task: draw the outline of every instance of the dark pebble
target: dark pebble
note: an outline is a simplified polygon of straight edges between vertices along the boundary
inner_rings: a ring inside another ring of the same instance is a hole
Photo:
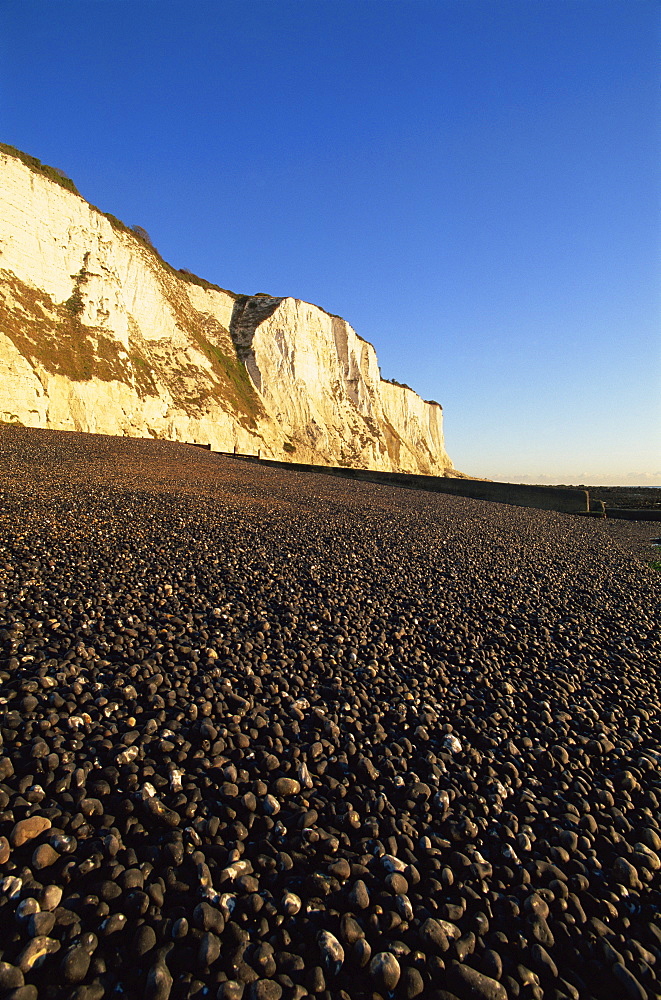
[[[419,936],[424,947],[442,953],[446,952],[449,948],[449,943],[448,938],[438,921],[428,917],[420,927]]]
[[[378,952],[372,959],[369,966],[369,972],[376,985],[377,989],[382,989],[389,993],[394,990],[400,980],[401,972],[400,966],[395,956],[388,952]]]
[[[399,991],[402,997],[406,1000],[413,1000],[413,998],[423,995],[425,987],[423,978],[419,970],[410,966],[406,966],[403,970],[400,982]]]
[[[261,979],[251,984],[249,993],[251,1000],[280,1000],[283,993],[282,987],[277,981],[270,979]]]
[[[618,985],[622,988],[625,996],[631,1000],[646,1000],[648,993],[635,976],[627,969],[623,966],[618,964],[612,967],[612,975],[618,981]]]
[[[146,1000],[168,1000],[172,988],[173,980],[168,968],[164,962],[159,962],[151,966],[147,978],[145,992],[145,996]]]
[[[0,990],[10,990],[24,985],[24,974],[19,968],[4,961],[0,961]]]
[[[206,932],[201,939],[198,954],[198,963],[202,969],[207,968],[214,964],[220,956],[221,950],[221,941],[216,935],[210,932]]]
[[[7,993],[3,1000],[37,1000],[38,996],[38,988],[33,984],[28,984],[14,989]]]
[[[217,1000],[242,1000],[245,989],[244,984],[238,982],[234,980],[228,980],[220,984],[217,993]]]
[[[91,955],[89,951],[81,945],[76,945],[67,952],[62,960],[61,969],[64,980],[68,983],[80,983],[87,975],[89,968],[91,959]]]
[[[364,910],[368,908],[370,904],[370,896],[366,885],[364,881],[360,879],[354,883],[349,892],[347,898],[350,906],[355,909]]]
[[[102,1000],[106,993],[105,988],[101,982],[97,981],[87,985],[79,986],[69,994],[68,1000]]]
[[[507,990],[501,983],[465,965],[453,965],[451,972],[452,981],[461,989],[469,991],[471,996],[478,1000],[508,1000]]]
[[[147,924],[142,924],[137,930],[133,942],[134,949],[137,955],[141,957],[153,949],[156,945],[157,941],[157,937],[153,927]]]
[[[52,866],[60,859],[60,855],[48,844],[43,844],[36,848],[32,856],[32,865],[34,869],[39,870]]]

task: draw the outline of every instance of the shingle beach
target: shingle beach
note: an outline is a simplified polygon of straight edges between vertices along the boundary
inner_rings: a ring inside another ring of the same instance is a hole
[[[0,1000],[202,1000],[413,1000],[565,1000],[643,1000],[661,997],[661,638],[658,615],[661,574],[649,568],[655,524],[604,521],[259,467],[179,444],[2,427],[0,440]]]

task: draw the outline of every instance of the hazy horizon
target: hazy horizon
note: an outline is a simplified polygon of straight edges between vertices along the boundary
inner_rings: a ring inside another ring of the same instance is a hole
[[[86,199],[130,224],[144,226],[164,259],[236,292],[294,296],[341,315],[376,348],[382,373],[443,404],[447,450],[457,469],[473,476],[509,482],[661,486],[661,222],[659,200],[661,8],[623,0],[538,4],[522,0],[338,0],[328,3],[151,0],[62,1],[58,5],[6,4],[0,10],[0,51],[5,69],[0,86],[1,139],[68,173]]]

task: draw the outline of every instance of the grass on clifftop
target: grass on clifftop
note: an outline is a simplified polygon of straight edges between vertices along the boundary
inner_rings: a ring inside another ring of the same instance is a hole
[[[105,217],[116,230],[129,234],[149,249],[163,266],[176,276],[184,280],[204,288],[223,292],[231,296],[236,297],[234,293],[196,275],[188,269],[176,269],[162,258],[160,254],[149,239],[145,239],[138,231],[142,227],[132,227],[128,226],[115,216],[110,213],[104,212],[96,206],[89,204],[92,209]],[[0,152],[19,160],[30,169],[56,183],[70,192],[82,197],[73,180],[60,169],[43,163],[36,157],[32,156],[9,144],[0,143]]]
[[[73,181],[62,171],[56,168],[43,163],[37,158],[25,153],[17,148],[7,144],[0,143],[0,152],[18,159],[29,168],[53,181],[72,193],[80,196],[80,193]]]
[[[234,299],[238,298],[237,294],[205,279],[195,274],[187,268],[177,269],[164,259],[151,241],[146,235],[146,231],[139,226],[129,226],[111,213],[105,212],[93,205],[89,205],[92,209],[105,217],[116,231],[129,235],[150,252],[161,267],[174,276],[189,283],[197,285],[207,290],[214,290],[225,294]]]

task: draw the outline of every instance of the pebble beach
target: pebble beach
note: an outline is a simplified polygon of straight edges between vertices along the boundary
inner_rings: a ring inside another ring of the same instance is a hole
[[[261,467],[175,443],[34,430],[0,424],[0,1000],[414,1000],[644,1000],[661,997],[661,574],[651,568],[655,523],[607,521]]]

